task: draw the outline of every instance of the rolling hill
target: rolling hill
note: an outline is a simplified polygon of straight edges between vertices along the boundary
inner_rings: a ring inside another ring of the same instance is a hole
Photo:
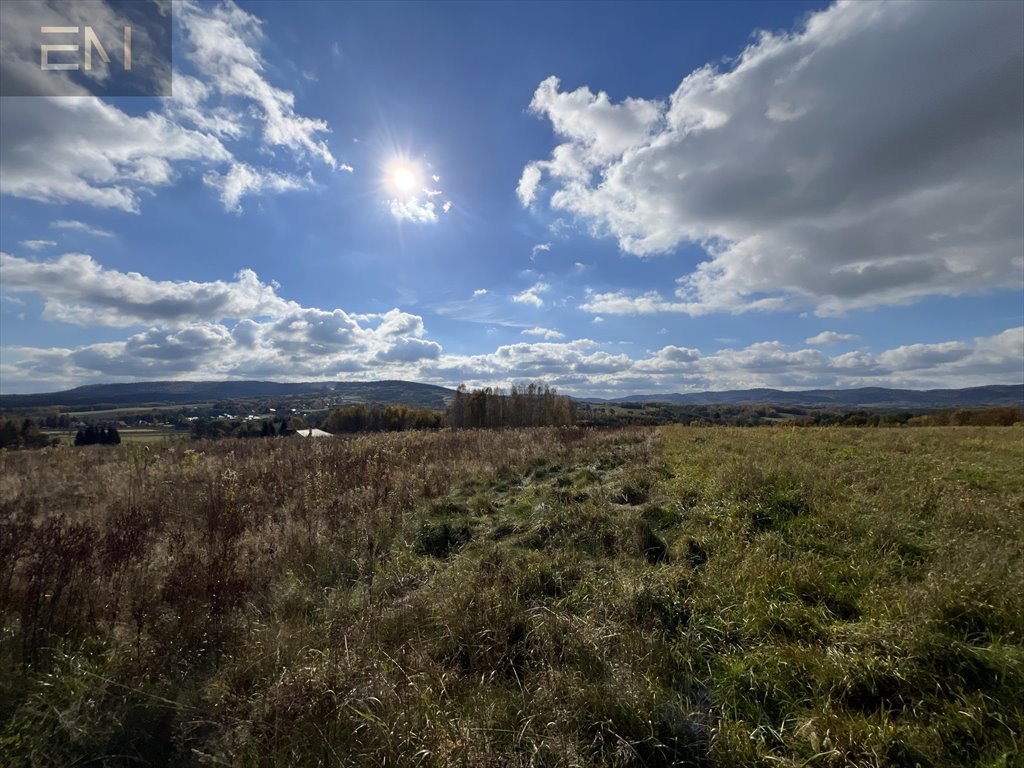
[[[443,387],[427,384],[394,380],[371,382],[330,382],[284,383],[265,381],[162,381],[87,385],[59,392],[22,395],[0,395],[0,409],[51,407],[85,407],[101,405],[128,406],[133,405],[189,403],[216,400],[329,395],[346,401],[406,405],[443,409],[455,392]]]
[[[627,396],[613,399],[586,398],[589,403],[668,403],[682,405],[765,405],[847,409],[856,408],[949,408],[995,406],[1024,406],[1024,384],[1012,385],[995,385],[956,389],[915,390],[882,388],[822,389],[795,391],[761,388],[757,389]]]
[[[268,381],[161,381],[87,385],[59,392],[21,395],[0,395],[0,410],[51,407],[82,407],[193,403],[206,401],[303,396],[329,396],[340,401],[406,405],[440,409],[446,407],[455,390],[435,385],[396,380],[369,382],[324,382],[284,383]],[[792,391],[765,388],[738,390],[632,395],[612,399],[578,398],[582,402],[597,404],[640,403],[667,403],[679,405],[765,405],[839,409],[927,409],[995,406],[1024,406],[1024,384],[951,389],[916,390],[883,388],[823,389]]]

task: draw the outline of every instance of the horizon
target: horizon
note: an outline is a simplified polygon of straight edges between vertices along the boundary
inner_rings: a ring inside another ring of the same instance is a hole
[[[161,381],[400,382],[500,387],[537,379],[579,399],[764,389],[955,389],[1024,383],[1024,13],[1021,3],[892,4],[803,2],[535,4],[180,2],[172,10],[174,93],[168,97],[91,96],[88,80],[57,71],[82,97],[3,96],[0,128],[0,394],[44,394],[89,385]],[[0,4],[5,28],[20,24],[11,4]]]
[[[443,385],[399,379],[359,380],[280,381],[269,379],[231,379],[219,380],[197,379],[166,379],[129,382],[98,382],[50,392],[12,392],[0,393],[0,397],[27,395],[54,395],[90,387],[119,386],[138,386],[158,384],[227,384],[232,383],[312,385],[347,384],[361,385],[384,384],[409,384],[444,388],[454,392],[459,385],[448,387]],[[924,393],[932,391],[963,391],[979,389],[1024,387],[1024,381],[1015,383],[989,384],[949,388],[942,387],[928,388],[884,387],[871,386],[836,388],[823,387],[798,389],[774,387],[755,387],[721,390],[668,391],[648,393],[636,393],[610,398],[570,395],[574,399],[586,400],[591,399],[602,400],[621,399],[634,396],[645,398],[660,396],[677,396],[711,394],[724,394],[763,390],[795,394],[810,392],[851,392],[870,389]],[[501,394],[509,390],[499,387],[495,394]],[[527,382],[516,382],[515,386],[523,386]],[[555,388],[551,388],[559,394],[565,394]]]

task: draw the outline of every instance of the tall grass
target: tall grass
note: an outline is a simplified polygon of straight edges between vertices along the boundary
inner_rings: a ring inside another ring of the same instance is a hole
[[[21,765],[540,765],[1012,765],[1021,758],[1024,611],[1018,586],[1024,582],[1024,449],[1019,430],[954,428],[910,430],[748,430],[671,428],[663,431],[548,429],[374,435],[347,439],[238,441],[0,453],[0,764]]]

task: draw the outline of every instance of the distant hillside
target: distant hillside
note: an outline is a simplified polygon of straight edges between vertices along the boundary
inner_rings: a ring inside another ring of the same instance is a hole
[[[627,396],[613,399],[585,399],[591,403],[667,403],[685,405],[765,405],[828,408],[947,408],[993,406],[1024,406],[1024,384],[1018,385],[996,385],[957,389],[911,390],[903,389],[873,388],[791,391],[764,388],[760,389]]]
[[[72,406],[80,408],[101,405],[125,406],[149,404],[188,403],[216,400],[328,395],[351,402],[367,402],[410,405],[443,409],[454,394],[453,390],[434,385],[394,380],[370,382],[331,382],[281,383],[266,381],[162,381],[116,384],[87,385],[60,392],[25,395],[0,395],[0,409]]]
[[[439,409],[445,408],[455,391],[441,386],[396,380],[369,382],[327,382],[283,383],[267,381],[165,381],[88,385],[60,392],[25,395],[0,395],[0,410],[49,407],[90,408],[101,406],[127,406],[193,403],[207,401],[304,396],[328,396],[339,402],[397,404]],[[627,396],[613,399],[587,398],[580,400],[590,403],[668,403],[680,405],[765,405],[844,409],[869,408],[902,409],[978,407],[985,406],[1024,406],[1024,385],[993,385],[961,389],[913,390],[878,388],[790,391],[763,388],[757,389]]]

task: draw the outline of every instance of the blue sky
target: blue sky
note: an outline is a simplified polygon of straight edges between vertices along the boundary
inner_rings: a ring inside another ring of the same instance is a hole
[[[4,392],[44,391],[97,382],[166,379],[364,380],[402,378],[442,384],[501,385],[539,378],[573,394],[608,395],[749,387],[966,386],[1024,380],[1024,5],[1011,3],[875,4],[773,3],[174,3],[175,91],[171,98],[4,98],[0,118],[0,384]]]

